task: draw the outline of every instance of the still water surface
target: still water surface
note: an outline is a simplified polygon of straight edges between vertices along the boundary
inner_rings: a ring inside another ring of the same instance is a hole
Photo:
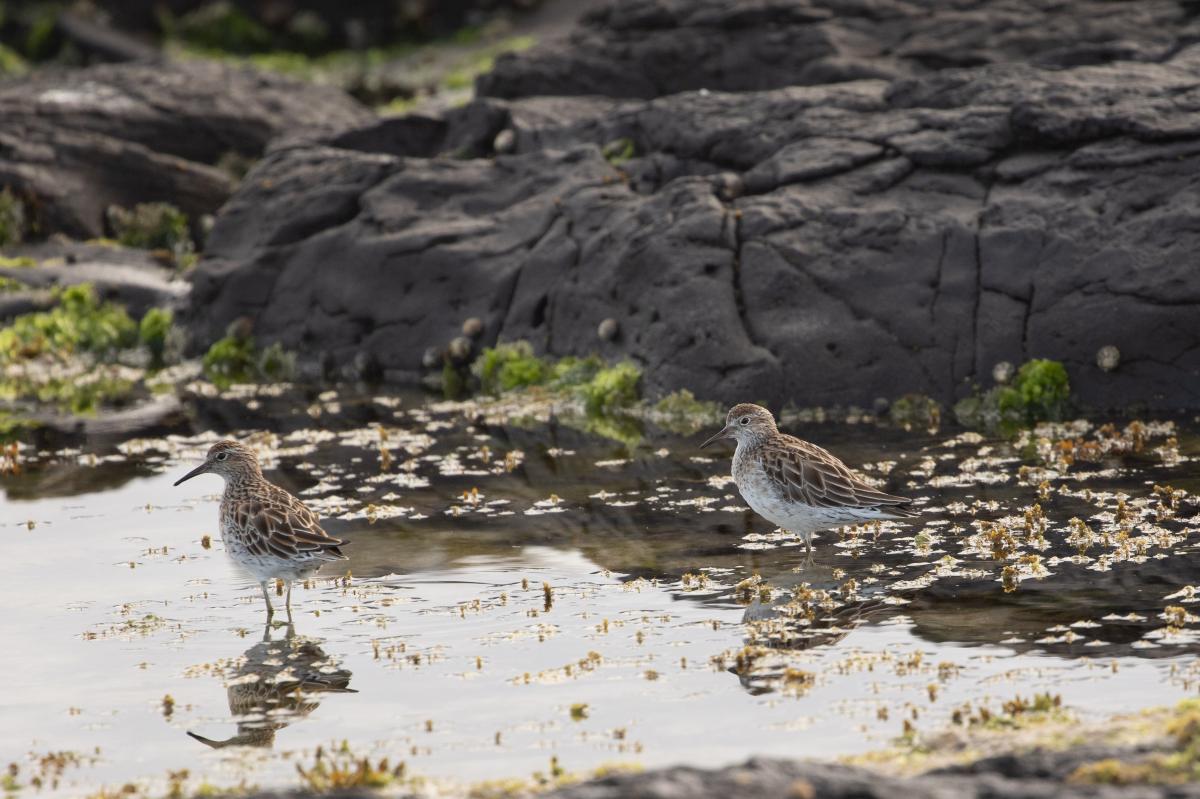
[[[1166,624],[1165,607],[1190,602],[1197,564],[1197,509],[1189,495],[1168,519],[1155,518],[1155,483],[1195,489],[1187,421],[1174,426],[1174,453],[1111,457],[1055,471],[1035,455],[991,442],[857,424],[792,426],[899,491],[921,497],[927,515],[915,526],[820,536],[814,559],[746,510],[727,481],[728,459],[695,449],[702,438],[652,430],[636,449],[552,423],[492,424],[457,406],[404,409],[393,401],[326,397],[303,413],[262,412],[249,427],[202,415],[188,434],[123,443],[119,450],[26,452],[26,473],[4,479],[0,589],[6,689],[0,703],[0,756],[24,764],[31,753],[67,750],[86,756],[48,795],[87,795],[101,786],[160,779],[178,768],[216,785],[291,786],[316,747],[348,742],[354,752],[407,761],[409,772],[462,783],[548,771],[551,756],[566,770],[585,772],[608,763],[720,765],[758,754],[829,758],[886,746],[907,718],[924,731],[946,726],[953,711],[1050,690],[1086,720],[1171,702],[1193,693],[1194,633]],[[267,455],[268,475],[319,507],[332,534],[350,538],[349,559],[295,593],[295,625],[265,628],[260,590],[224,557],[216,527],[217,477],[171,486],[219,433],[256,439]],[[975,520],[1011,517],[1038,500],[1040,476],[1059,492],[1042,502],[1048,521],[1044,549],[1017,539],[1018,553],[1041,552],[1044,573],[1006,593],[995,553],[978,551]],[[1069,517],[1081,517],[1100,532],[1121,494],[1140,516],[1132,532],[1147,543],[1105,563],[1118,543],[1097,541],[1075,561]],[[811,622],[778,609],[798,591],[820,591]],[[757,574],[771,587],[734,586]],[[1015,478],[1022,464],[1039,471]]]

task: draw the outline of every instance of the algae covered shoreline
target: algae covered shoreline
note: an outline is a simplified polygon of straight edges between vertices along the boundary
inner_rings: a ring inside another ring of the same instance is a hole
[[[1199,797],[1200,397],[1200,298],[1195,277],[1200,19],[1188,3],[986,1],[957,6],[829,0],[610,0],[17,2],[0,0],[0,593],[6,676],[0,699],[0,795],[5,799],[180,799],[293,796],[615,799],[619,797]],[[785,431],[828,449],[879,490],[911,499],[915,517],[818,530],[814,551],[747,508],[723,446],[698,448],[742,401],[767,406]],[[214,475],[174,484],[224,437],[250,448],[272,482],[309,506],[349,557],[295,584],[294,624],[261,617],[263,593],[225,553]]]
[[[848,751],[876,772],[943,770],[1014,749],[1017,762],[1042,763],[1029,751],[1064,730],[1111,729],[1113,750],[1053,755],[1059,783],[1088,762],[1102,764],[1071,779],[1146,781],[1145,759],[1162,756],[1185,770],[1186,733],[1139,750],[1140,735],[1190,706],[1142,722],[1108,722],[1119,710],[1171,704],[1193,692],[1194,584],[1188,566],[1194,545],[1196,435],[1190,419],[1046,423],[1012,440],[966,431],[795,412],[784,428],[834,447],[880,484],[915,495],[924,515],[917,525],[850,528],[818,536],[815,562],[806,562],[801,541],[759,525],[731,491],[724,462],[695,447],[719,420],[675,428],[642,417],[639,439],[609,438],[567,418],[588,419],[580,398],[531,387],[456,401],[366,391],[211,385],[190,401],[190,429],[120,441],[113,449],[17,448],[18,472],[4,475],[6,522],[23,559],[45,538],[89,542],[63,561],[70,612],[49,597],[35,599],[52,647],[89,647],[114,698],[72,696],[79,713],[48,725],[68,752],[89,752],[90,724],[116,711],[109,743],[64,771],[60,787],[101,784],[147,796],[276,788],[383,787],[389,793],[487,795],[549,790],[618,765],[660,780],[659,768],[694,757],[694,736],[673,734],[679,714],[700,726],[720,712],[739,737],[712,741],[728,764],[753,754],[834,761]],[[204,485],[176,501],[166,486],[218,436],[232,433],[256,447],[270,474],[320,512],[331,534],[355,539],[348,568],[307,584],[293,645],[282,628],[267,633],[299,658],[317,654],[358,693],[311,693],[270,716],[276,746],[253,755],[197,750],[186,731],[221,741],[259,717],[225,712],[226,690],[256,658],[263,632],[245,623],[255,595],[224,568]],[[111,534],[131,506],[139,506],[136,528]],[[17,757],[24,796],[38,766]],[[485,695],[528,703],[514,717]],[[591,784],[633,786],[637,775],[616,775]],[[136,766],[126,752],[142,751],[162,768]],[[12,573],[10,590],[24,593],[31,577]],[[779,766],[799,780],[818,766]],[[1129,581],[1156,586],[1151,592],[1129,592]],[[76,497],[94,510],[77,519]],[[460,778],[465,751],[476,765]],[[878,791],[898,785],[879,775]]]

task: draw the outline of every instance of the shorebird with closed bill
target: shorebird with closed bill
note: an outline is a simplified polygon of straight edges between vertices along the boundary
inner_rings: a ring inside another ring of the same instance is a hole
[[[234,561],[252,575],[261,586],[270,620],[274,613],[268,590],[268,581],[279,579],[287,584],[286,608],[289,620],[292,582],[312,575],[326,562],[345,559],[340,549],[344,541],[329,536],[321,527],[319,518],[296,497],[265,479],[255,453],[249,448],[235,441],[223,440],[212,445],[203,463],[178,480],[175,485],[207,472],[219,475],[226,481],[219,511],[220,531],[226,551]]]
[[[724,428],[700,446],[704,447],[726,437],[737,441],[732,466],[732,475],[741,495],[754,511],[782,529],[803,536],[810,552],[813,532],[867,521],[913,517],[918,513],[911,508],[912,499],[883,493],[869,484],[828,451],[816,445],[780,432],[771,413],[761,406],[745,403],[734,406],[728,413]]]

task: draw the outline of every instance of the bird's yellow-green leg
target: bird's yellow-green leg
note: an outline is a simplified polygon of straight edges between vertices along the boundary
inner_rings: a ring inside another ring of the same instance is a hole
[[[270,600],[267,580],[260,583],[267,609],[267,617],[269,623],[274,614],[274,609]]]

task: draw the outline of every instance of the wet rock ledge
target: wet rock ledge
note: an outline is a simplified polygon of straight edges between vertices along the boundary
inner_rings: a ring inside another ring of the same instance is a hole
[[[612,775],[542,794],[547,799],[766,799],[948,799],[1036,799],[1056,797],[1060,799],[1119,797],[1126,799],[1180,799],[1200,796],[1200,784],[1123,786],[1072,784],[1065,779],[1082,761],[1113,754],[1099,749],[1078,750],[1054,754],[1042,753],[1021,758],[1004,757],[978,762],[965,769],[939,771],[912,778],[894,778],[856,767],[755,757],[743,764],[715,770],[675,767],[641,773]],[[341,799],[369,799],[378,795],[367,791],[342,791],[321,795]],[[256,794],[254,799],[297,799],[311,795],[301,792]]]
[[[539,352],[630,357],[643,366],[650,394],[687,387],[703,398],[869,406],[874,398],[921,392],[947,402],[986,382],[994,363],[1042,357],[1064,361],[1079,398],[1090,407],[1200,408],[1200,284],[1194,270],[1200,175],[1200,24],[1189,3],[988,2],[951,12],[934,3],[614,1],[589,14],[570,40],[504,58],[478,85],[483,97],[443,115],[382,119],[309,142],[271,148],[222,209],[196,273],[188,325],[197,347],[207,346],[240,316],[253,318],[256,337],[298,351],[312,373],[332,373],[348,364],[395,383],[419,378],[426,350],[446,347],[469,316],[484,321],[481,344],[527,338]],[[1097,353],[1111,345],[1121,354],[1111,373],[1097,364]],[[596,335],[607,318],[616,321],[615,336]]]

